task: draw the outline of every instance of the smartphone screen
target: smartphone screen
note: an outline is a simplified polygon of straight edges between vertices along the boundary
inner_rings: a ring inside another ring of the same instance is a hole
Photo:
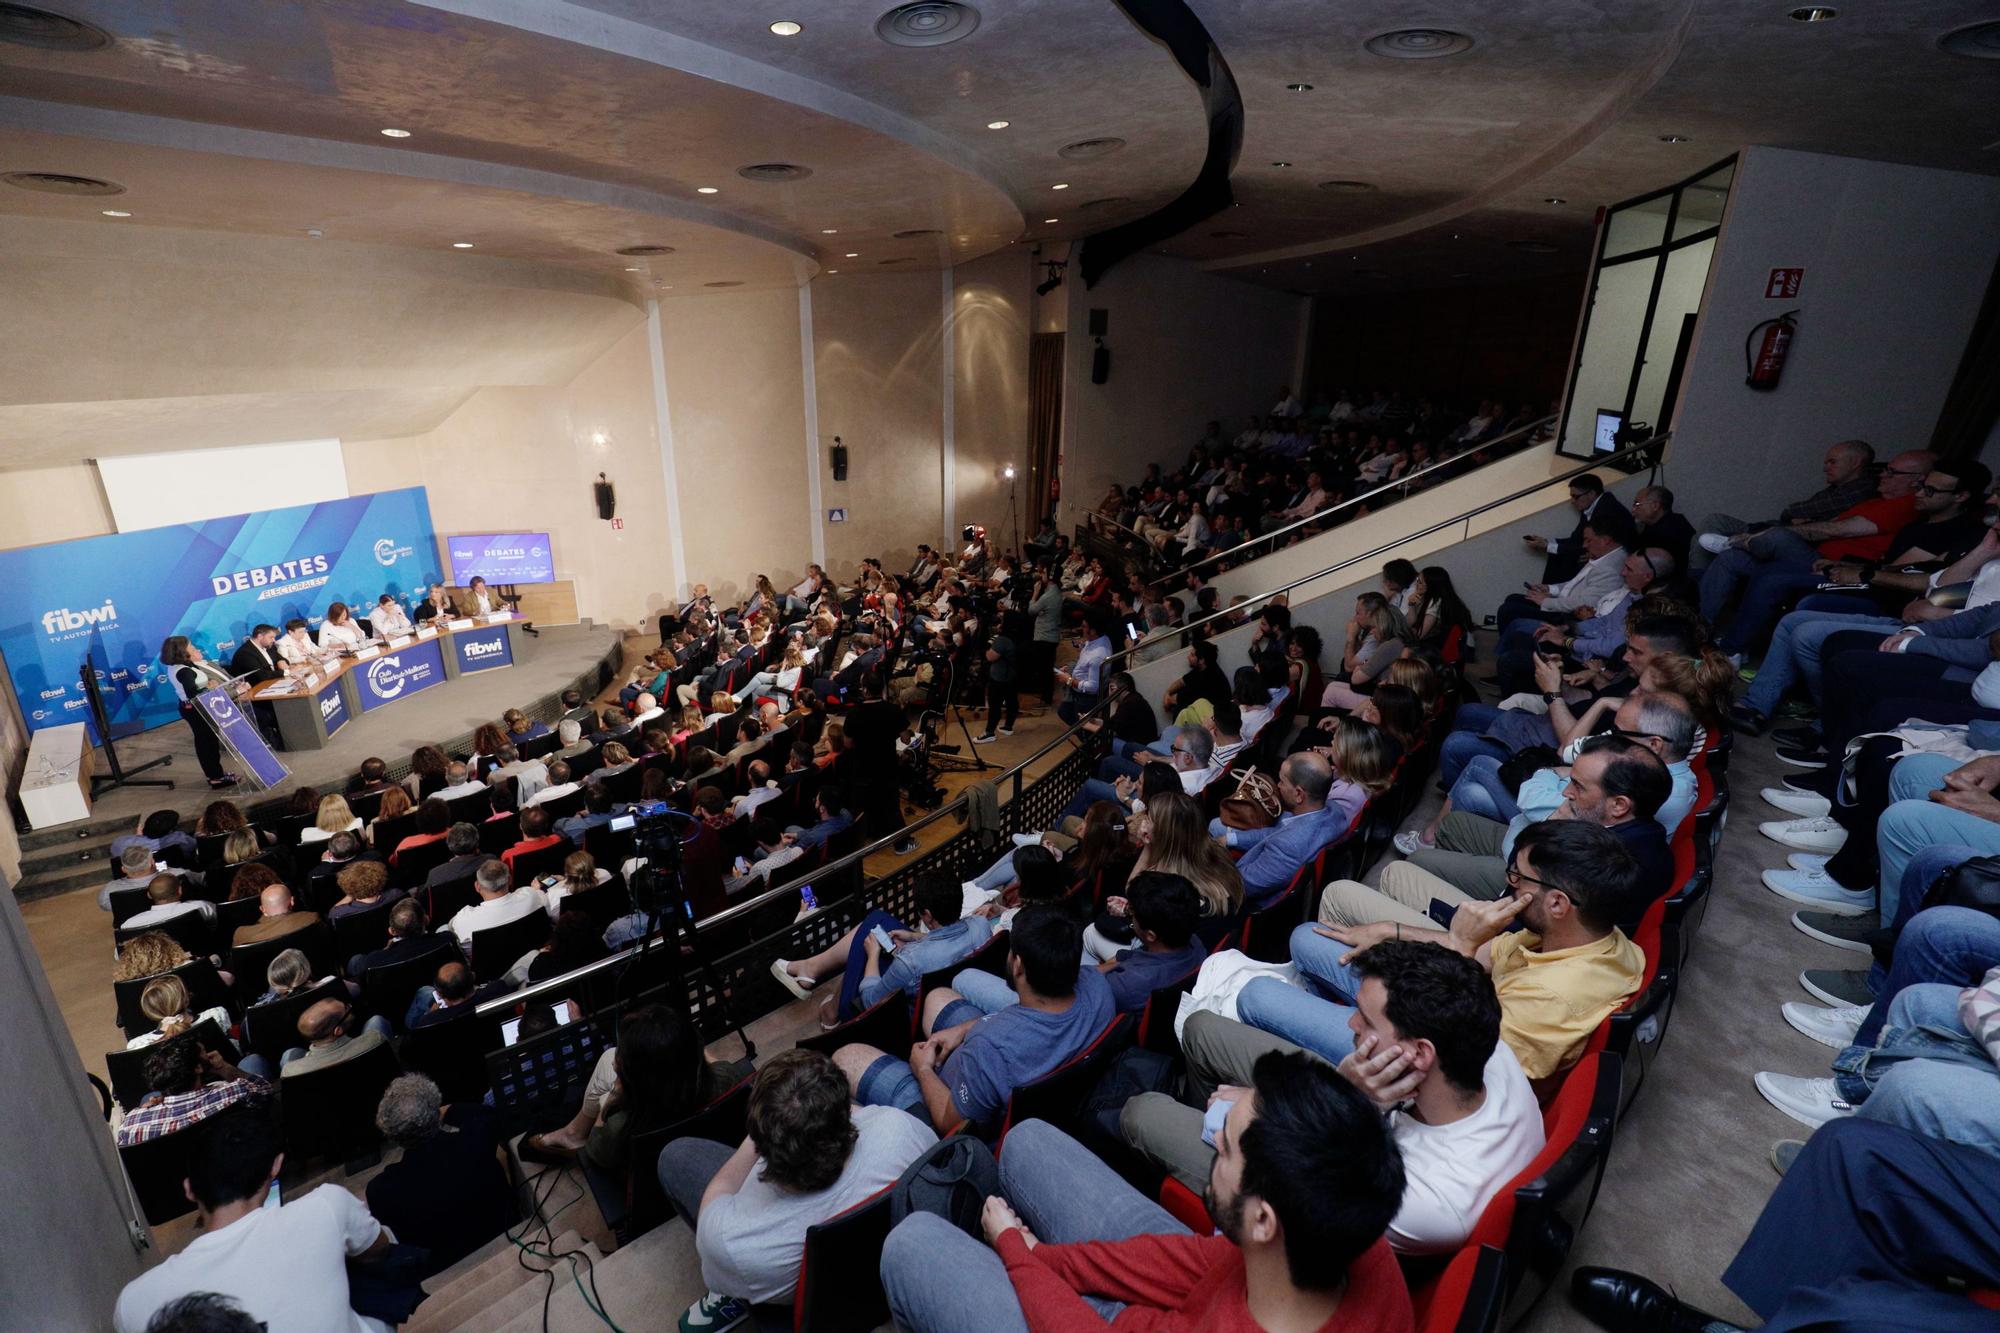
[[[612,831],[628,831],[634,828],[636,822],[634,817],[630,815],[616,817],[610,822],[609,827]]]
[[[871,930],[871,936],[884,953],[893,953],[896,947],[895,943],[886,930],[878,925]]]
[[[801,897],[803,905],[809,910],[816,910],[819,905],[810,883],[801,887]]]

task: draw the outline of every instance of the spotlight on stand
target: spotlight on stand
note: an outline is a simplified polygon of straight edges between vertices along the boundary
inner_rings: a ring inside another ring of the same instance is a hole
[[[1045,280],[1036,286],[1036,295],[1047,295],[1063,285],[1066,261],[1045,261],[1043,265],[1045,272]]]

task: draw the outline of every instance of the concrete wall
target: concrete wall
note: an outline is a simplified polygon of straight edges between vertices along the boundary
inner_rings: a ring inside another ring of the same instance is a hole
[[[1098,502],[1110,482],[1134,483],[1150,463],[1179,464],[1210,419],[1220,419],[1235,433],[1248,413],[1269,411],[1282,384],[1298,387],[1308,300],[1203,271],[1186,262],[1142,254],[1120,264],[1088,291],[1073,270],[1063,290],[1068,293],[1061,521],[1067,529]],[[1090,309],[1108,310],[1112,369],[1105,385],[1089,383],[1094,340],[1088,336]]]
[[[1693,516],[1719,509],[1755,518],[1819,487],[1818,460],[1826,444],[1851,436],[1869,440],[1881,456],[1927,444],[2000,251],[2000,179],[1753,146],[1739,164],[1680,401],[1675,465],[1668,472],[1683,511]],[[1743,342],[1754,324],[1796,307],[1799,328],[1778,388],[1764,393],[1744,386]],[[1800,295],[1793,300],[1765,298],[1771,268],[1804,268]]]

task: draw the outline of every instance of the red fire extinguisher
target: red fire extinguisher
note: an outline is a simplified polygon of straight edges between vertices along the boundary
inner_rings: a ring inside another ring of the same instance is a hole
[[[1746,339],[1746,385],[1754,389],[1768,391],[1777,386],[1796,328],[1795,317],[1799,310],[1793,310],[1754,325]]]

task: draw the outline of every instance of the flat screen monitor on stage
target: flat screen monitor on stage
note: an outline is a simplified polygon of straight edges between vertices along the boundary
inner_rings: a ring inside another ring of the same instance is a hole
[[[492,584],[550,583],[555,581],[551,536],[545,532],[519,533],[451,535],[446,538],[453,587],[465,587],[476,576]]]

